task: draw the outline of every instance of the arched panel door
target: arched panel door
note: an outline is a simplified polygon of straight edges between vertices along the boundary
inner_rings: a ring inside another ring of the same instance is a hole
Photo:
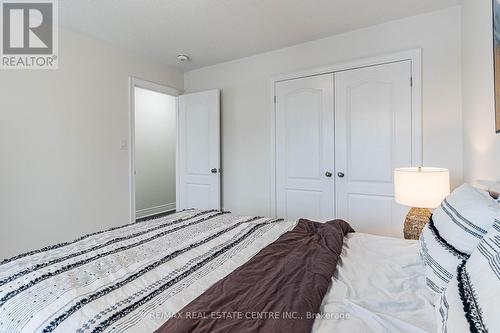
[[[178,147],[177,151],[178,165],[178,187],[177,210],[193,208],[200,209],[221,209],[220,150],[220,90],[211,90],[203,92],[181,95],[178,102]]]
[[[306,218],[318,221],[326,221],[334,218],[334,180],[333,175],[334,161],[333,86],[333,73],[311,77],[284,81],[276,83],[276,194],[277,216],[289,219]]]
[[[393,196],[393,170],[397,167],[412,166],[412,108],[411,61],[402,61],[392,63],[362,68],[335,73],[335,85],[336,199],[337,216],[348,221],[356,231],[389,236],[401,237],[404,217],[408,209],[395,203]]]

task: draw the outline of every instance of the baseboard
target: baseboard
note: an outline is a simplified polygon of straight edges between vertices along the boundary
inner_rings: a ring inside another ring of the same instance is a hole
[[[136,211],[136,219],[137,219],[154,215],[174,210],[176,209],[176,203],[174,202],[175,203],[170,203],[153,207],[149,208],[141,209]]]

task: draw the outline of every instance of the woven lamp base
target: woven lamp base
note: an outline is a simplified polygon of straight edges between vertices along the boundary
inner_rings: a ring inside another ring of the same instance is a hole
[[[411,208],[407,215],[405,221],[403,231],[405,240],[406,239],[418,240],[422,231],[424,227],[429,221],[432,214],[430,210],[426,208]]]

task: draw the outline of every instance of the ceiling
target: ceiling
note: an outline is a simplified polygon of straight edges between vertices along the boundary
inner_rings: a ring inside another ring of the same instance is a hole
[[[60,21],[62,26],[108,42],[131,52],[142,54],[162,63],[174,66],[184,71],[256,54],[396,19],[441,9],[459,4],[462,0],[66,0],[59,1]],[[192,59],[189,63],[180,63],[175,56],[180,53],[188,54]]]

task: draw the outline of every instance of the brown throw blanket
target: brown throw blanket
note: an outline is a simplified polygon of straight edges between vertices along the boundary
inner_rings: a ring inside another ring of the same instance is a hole
[[[212,286],[159,328],[156,332],[176,333],[201,332],[205,333],[236,332],[240,333],[247,332],[310,332],[314,321],[314,315],[318,312],[323,298],[326,293],[340,256],[344,236],[349,232],[355,232],[345,221],[337,220],[324,223],[319,223],[301,219],[293,230],[285,233],[277,240],[263,249],[246,263]]]

